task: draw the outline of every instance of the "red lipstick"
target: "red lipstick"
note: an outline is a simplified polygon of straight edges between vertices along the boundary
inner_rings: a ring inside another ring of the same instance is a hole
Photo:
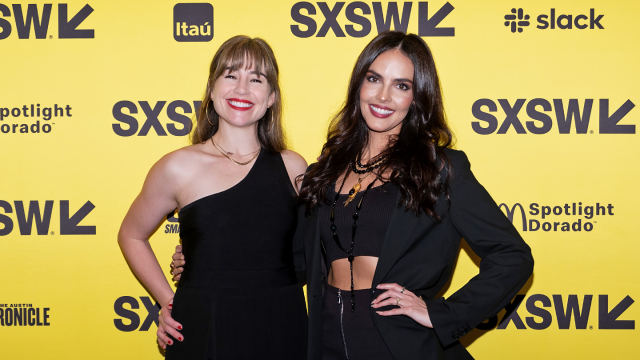
[[[250,109],[251,109],[254,104],[251,102],[246,100],[234,98],[230,98],[232,99],[226,99],[227,102],[230,107],[235,110],[242,111],[246,111]],[[236,105],[235,106],[232,102],[236,103]],[[239,104],[241,106],[236,106]]]
[[[381,118],[386,118],[391,116],[391,115],[396,111],[385,106],[377,105],[372,105],[370,104],[369,106],[371,114],[376,117]],[[385,111],[383,112],[385,113],[376,111],[375,109],[377,109],[380,111]]]

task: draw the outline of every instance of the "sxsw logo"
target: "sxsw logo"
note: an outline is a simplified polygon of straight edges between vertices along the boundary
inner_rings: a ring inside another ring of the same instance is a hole
[[[501,123],[493,114],[498,112],[498,106],[494,100],[485,98],[474,101],[471,109],[473,117],[481,121],[472,121],[471,126],[474,132],[481,135],[498,134],[506,134],[511,128],[518,134],[548,134],[556,123],[559,134],[570,134],[573,127],[576,134],[593,134],[594,130],[589,129],[594,103],[598,105],[597,117],[599,126],[598,134],[636,134],[636,128],[635,124],[620,124],[623,120],[635,106],[631,100],[627,100],[616,108],[617,105],[610,106],[610,99],[600,99],[596,102],[593,98],[582,101],[575,99],[570,100],[535,98],[530,100],[520,99],[511,102],[507,99],[496,99],[505,116]],[[529,119],[523,122],[523,111]],[[551,117],[555,116],[555,122]]]
[[[391,29],[392,25],[394,30],[406,32],[408,28],[411,11],[415,9],[413,2],[403,2],[401,12],[399,2],[388,2],[384,10],[381,2],[374,2],[370,5],[361,1],[347,3],[343,2],[337,2],[331,7],[325,2],[316,2],[317,6],[310,2],[296,2],[291,9],[291,19],[298,24],[289,26],[293,35],[300,38],[317,37],[326,37],[330,30],[336,37],[344,37],[348,36],[358,38],[368,36],[372,29],[372,19],[375,24],[378,34]],[[419,2],[417,7],[418,13],[418,35],[438,37],[449,36],[455,36],[455,28],[437,26],[455,9],[448,1],[439,8],[430,7],[433,12],[429,18],[429,2]],[[342,12],[350,23],[341,26],[337,19]],[[314,16],[320,13],[323,19]],[[365,16],[373,14],[373,18]]]
[[[44,4],[40,12],[38,8],[38,4],[30,4],[26,5],[26,9],[20,4],[12,4],[10,9],[7,5],[0,3],[0,15],[4,18],[0,18],[0,40],[5,39],[13,32],[12,24],[5,18],[13,16],[16,30],[19,39],[30,39],[32,27],[36,39],[46,39],[47,37],[52,10],[52,4]],[[94,10],[90,5],[86,4],[76,13],[70,15],[68,9],[68,3],[58,4],[58,38],[63,39],[79,39],[94,38],[94,29],[77,29],[88,17]]]
[[[600,22],[604,16],[603,14],[596,15],[595,9],[591,8],[588,16],[584,14],[575,15],[569,14],[556,14],[556,8],[551,8],[549,15],[543,13],[537,17],[537,29],[580,29],[605,29]],[[511,13],[504,16],[504,25],[509,28],[512,33],[522,33],[524,28],[530,25],[530,16],[524,12],[523,8],[512,8]]]
[[[555,320],[558,329],[570,329],[573,322],[575,330],[593,329],[608,330],[635,330],[635,320],[619,319],[623,314],[635,301],[627,295],[610,309],[609,295],[598,295],[598,302],[597,311],[598,315],[597,328],[590,323],[592,304],[594,299],[594,295],[583,295],[581,303],[578,295],[573,294],[566,297],[557,293],[550,297],[543,294],[531,294],[525,301],[525,295],[519,294],[505,308],[505,314],[499,322],[497,315],[475,327],[480,330],[492,330],[497,324],[497,329],[506,329],[511,322],[517,330],[533,329],[538,330],[544,330],[549,328]],[[532,316],[525,316],[524,321],[518,311],[524,302],[526,311]]]
[[[37,235],[56,234],[52,231],[49,233],[51,218],[54,206],[54,200],[48,200],[44,202],[44,207],[41,212],[41,205],[39,201],[29,201],[27,210],[23,201],[14,201],[13,205],[6,201],[0,199],[0,210],[4,210],[4,214],[0,213],[0,225],[4,225],[0,230],[0,236],[5,236],[10,234],[14,229],[14,220],[5,214],[11,214],[15,211],[15,215],[18,225],[20,235],[31,235],[34,223],[35,224]],[[89,200],[71,215],[70,209],[70,200],[59,200],[60,222],[59,235],[96,235],[96,226],[83,225],[79,225],[95,207]]]
[[[168,101],[157,101],[153,104],[147,101],[138,101],[138,105],[132,101],[124,100],[116,103],[112,109],[112,115],[119,123],[112,124],[112,128],[115,134],[122,137],[127,137],[135,135],[140,136],[145,136],[152,130],[159,136],[167,136],[167,131],[174,136],[183,136],[188,135],[191,129],[191,118],[183,114],[191,114],[197,112],[201,105],[201,101],[193,101],[193,107],[187,101],[177,100],[170,102],[166,107],[166,115],[172,122],[168,123],[164,126],[160,121],[160,117]],[[131,115],[140,113],[139,106],[145,117],[141,127],[138,119]]]
[[[211,4],[207,3],[179,3],[174,6],[173,11],[173,36],[176,41],[181,42],[207,42],[213,40],[213,8]]]
[[[122,296],[117,299],[114,304],[114,311],[120,318],[114,320],[114,324],[117,329],[124,332],[129,332],[137,330],[142,331],[148,331],[153,322],[157,327],[160,308],[159,304],[146,296],[141,296],[140,300],[146,311],[144,318],[141,324],[141,318],[135,310],[140,309],[140,304],[136,298],[129,296]]]

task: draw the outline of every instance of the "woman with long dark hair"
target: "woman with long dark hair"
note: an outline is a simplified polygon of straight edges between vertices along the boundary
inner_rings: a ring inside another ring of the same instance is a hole
[[[305,170],[307,164],[300,155],[286,149],[281,119],[282,105],[278,76],[279,71],[272,49],[262,39],[236,36],[222,44],[213,58],[201,108],[191,140],[193,145],[175,151],[165,156],[152,167],[139,194],[122,223],[118,240],[124,255],[136,276],[162,306],[158,331],[159,343],[166,351],[166,359],[251,359],[266,358],[299,360],[305,357],[307,322],[304,294],[295,274],[292,253],[292,239],[296,224],[296,197],[295,178]],[[150,246],[148,239],[165,216],[179,208],[180,233],[185,253],[189,259],[175,295],[166,280]]]
[[[294,244],[297,270],[301,279],[307,282],[309,317],[308,359],[472,359],[458,339],[504,307],[517,293],[532,273],[533,260],[529,248],[486,191],[474,177],[465,153],[451,149],[452,135],[446,121],[440,84],[433,57],[427,45],[419,36],[397,32],[385,32],[373,39],[360,54],[352,73],[344,106],[332,121],[320,158],[306,172],[299,198],[301,206]],[[447,299],[435,297],[451,276],[462,237],[481,259],[479,274]]]
[[[301,282],[307,284],[309,323],[308,360],[473,359],[458,339],[503,308],[517,293],[532,274],[533,259],[529,248],[483,187],[476,181],[465,153],[451,149],[453,137],[446,120],[440,84],[433,57],[427,45],[419,36],[397,32],[385,32],[373,39],[360,54],[352,73],[344,106],[332,121],[319,160],[307,169],[299,196],[298,227],[293,241],[296,271]],[[435,297],[450,279],[462,237],[481,259],[479,274],[448,298]],[[182,254],[174,254],[178,266],[184,262]]]

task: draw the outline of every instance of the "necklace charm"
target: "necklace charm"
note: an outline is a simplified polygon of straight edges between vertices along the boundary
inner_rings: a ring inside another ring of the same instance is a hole
[[[347,200],[344,203],[345,208],[355,197],[360,190],[361,189],[361,185],[360,180],[349,192],[349,196]]]
[[[361,189],[361,182],[371,173],[366,173],[368,174],[360,178],[358,178],[358,181],[349,192],[349,196],[347,200],[343,203],[345,207],[352,201],[353,201],[355,197]],[[347,175],[348,177],[348,175],[349,174],[345,175],[345,180]]]

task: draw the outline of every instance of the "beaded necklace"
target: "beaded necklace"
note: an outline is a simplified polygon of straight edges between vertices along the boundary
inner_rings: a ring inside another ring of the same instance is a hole
[[[354,223],[353,221],[351,236],[351,241],[349,250],[345,249],[341,244],[337,232],[336,234],[337,227],[335,224],[335,207],[341,192],[348,176],[348,172],[347,172],[338,191],[335,196],[331,209],[330,216],[331,227],[330,228],[333,234],[333,238],[340,249],[348,255],[348,260],[350,264],[351,284],[350,291],[351,289],[351,304],[352,314],[355,310],[355,292],[353,272],[353,268],[354,254],[353,256],[354,243],[357,227],[358,213],[362,206],[363,201],[367,193],[372,187],[375,182],[380,178],[377,177],[368,185],[356,207],[356,210],[353,216]],[[351,195],[355,196],[355,194],[349,194]]]

